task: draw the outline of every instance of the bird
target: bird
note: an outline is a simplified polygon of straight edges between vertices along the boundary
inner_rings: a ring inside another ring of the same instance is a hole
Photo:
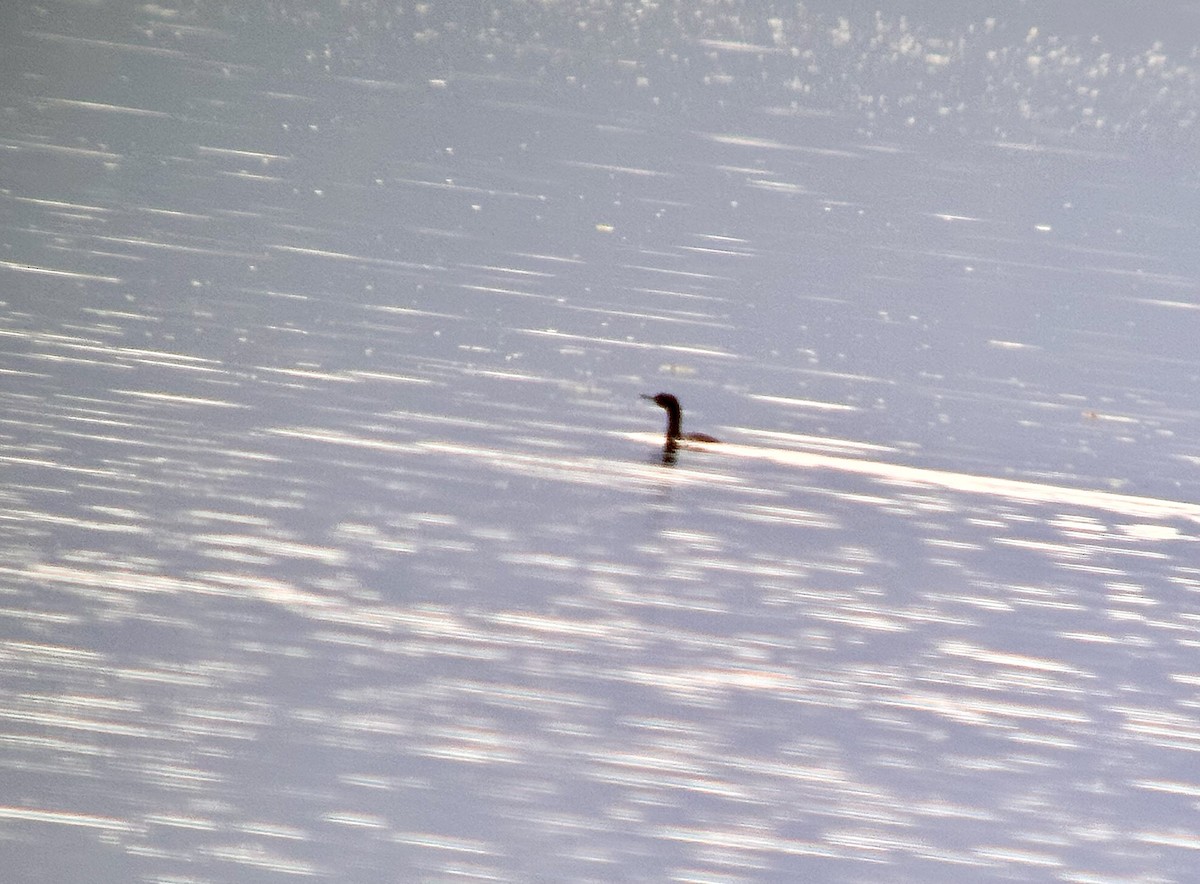
[[[678,399],[674,395],[667,393],[659,393],[655,395],[642,394],[642,398],[652,401],[660,407],[666,410],[668,415],[668,422],[666,434],[666,449],[674,449],[680,441],[689,441],[709,443],[719,443],[718,439],[706,434],[698,433],[682,434],[681,429],[682,413]]]

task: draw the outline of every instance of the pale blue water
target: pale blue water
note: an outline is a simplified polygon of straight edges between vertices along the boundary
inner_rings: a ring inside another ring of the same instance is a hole
[[[0,257],[0,877],[10,881],[541,880],[1189,880],[1197,860],[1198,518],[1196,92],[1195,10],[1183,3],[1076,17],[1014,7],[837,16],[789,10],[768,21],[749,6],[493,6],[453,22],[444,8],[295,8],[273,19],[256,10],[104,5],[21,10],[6,29]],[[728,442],[660,463],[661,412],[638,394],[678,393],[687,425]]]

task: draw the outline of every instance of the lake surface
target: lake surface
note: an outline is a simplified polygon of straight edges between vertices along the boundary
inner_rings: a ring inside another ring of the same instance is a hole
[[[192,9],[107,2],[30,8],[8,15],[0,148],[0,879],[17,882],[520,881],[1190,881],[1200,863],[1200,249],[1200,13],[1192,3],[1040,14],[1015,3],[828,14],[798,7],[766,19],[751,4],[483,5],[462,17],[448,5]],[[662,460],[663,413],[639,394],[678,394],[686,426],[724,439]]]

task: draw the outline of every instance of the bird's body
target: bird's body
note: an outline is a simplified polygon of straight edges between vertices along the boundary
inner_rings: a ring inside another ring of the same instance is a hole
[[[643,393],[642,398],[648,399],[667,411],[668,417],[668,424],[666,434],[666,446],[675,446],[681,441],[688,441],[718,444],[719,440],[706,434],[699,433],[683,434],[681,430],[682,414],[678,400],[674,395],[667,393],[659,393],[652,396]]]

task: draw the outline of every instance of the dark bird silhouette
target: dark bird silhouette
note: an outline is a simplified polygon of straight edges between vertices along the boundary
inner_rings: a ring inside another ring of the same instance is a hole
[[[663,452],[663,462],[670,464],[675,463],[675,455],[680,441],[689,441],[709,443],[719,443],[718,439],[706,434],[698,433],[683,434],[681,430],[682,420],[682,413],[678,400],[674,395],[667,393],[659,393],[655,395],[642,394],[642,398],[652,401],[667,412],[668,418],[665,442]]]

